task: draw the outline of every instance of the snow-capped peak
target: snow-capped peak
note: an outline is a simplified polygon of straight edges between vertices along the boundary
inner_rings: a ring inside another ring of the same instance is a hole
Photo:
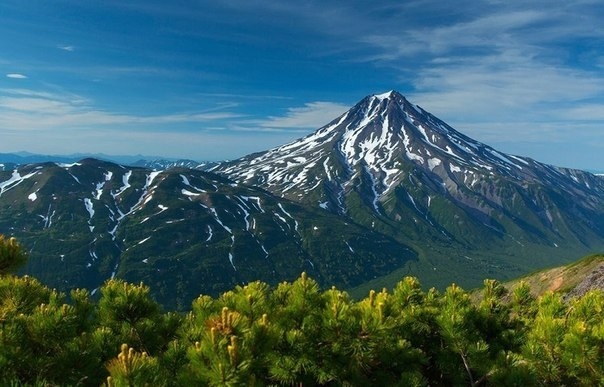
[[[396,91],[392,90],[389,91],[385,93],[379,94],[375,94],[374,96],[381,101],[385,99],[390,98],[393,94],[397,93]]]
[[[392,90],[385,93],[367,96],[345,113],[317,131],[301,139],[271,150],[219,165],[214,171],[224,174],[237,181],[261,186],[277,194],[295,200],[314,200],[318,206],[341,212],[345,211],[344,197],[352,190],[362,190],[365,197],[371,197],[370,204],[377,210],[382,199],[408,176],[410,170],[416,170],[434,177],[436,184],[454,193],[461,184],[470,189],[478,189],[476,183],[496,174],[504,175],[517,180],[533,180],[539,174],[531,168],[536,164],[533,160],[505,154],[464,135],[423,109],[411,103],[398,91]],[[547,173],[557,173],[552,167]]]

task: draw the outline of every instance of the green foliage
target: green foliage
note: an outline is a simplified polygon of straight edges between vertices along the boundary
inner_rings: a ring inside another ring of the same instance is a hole
[[[119,280],[110,280],[100,289],[101,297],[98,303],[97,313],[98,323],[102,328],[108,328],[111,333],[111,338],[116,348],[123,342],[149,354],[155,354],[162,349],[173,339],[180,324],[180,316],[174,313],[162,314],[159,304],[151,298],[149,288],[143,284],[135,285]]]
[[[565,303],[559,294],[548,294],[539,300],[536,316],[528,333],[524,354],[529,361],[529,365],[541,384],[572,385],[591,385],[604,383],[604,321],[602,317],[604,310],[604,293],[600,291],[591,291],[584,296]]]
[[[67,384],[83,383],[89,377],[93,377],[102,363],[98,363],[96,354],[89,344],[88,326],[88,315],[77,302],[72,305],[64,304],[62,295],[41,285],[38,281],[30,278],[0,277],[0,342],[0,367],[3,371],[3,378],[11,378],[30,383],[43,380],[49,382]]]
[[[4,235],[0,234],[0,276],[16,271],[20,267],[27,261],[27,255],[15,238],[13,236],[7,240],[5,239]]]
[[[364,299],[356,301],[339,289],[321,290],[317,282],[303,273],[296,281],[282,283],[273,288],[261,281],[238,286],[216,298],[208,296],[197,297],[187,315],[164,313],[152,298],[148,287],[117,280],[108,281],[101,289],[99,302],[92,301],[87,290],[74,290],[68,304],[63,295],[28,277],[0,276],[0,384],[18,386],[34,385],[115,386],[240,386],[289,385],[350,386],[382,385],[395,386],[456,385],[528,386],[539,385],[603,385],[604,375],[604,293],[596,290],[568,301],[553,292],[534,298],[526,284],[521,284],[510,293],[497,281],[487,280],[475,300],[459,286],[451,285],[442,293],[432,289],[425,292],[416,278],[404,277],[393,290],[370,291]]]
[[[136,352],[133,348],[129,348],[127,344],[121,345],[121,351],[118,356],[107,364],[107,368],[110,374],[107,378],[107,387],[124,387],[147,386],[158,385],[159,379],[159,372],[157,359],[151,358],[144,352],[140,353]]]

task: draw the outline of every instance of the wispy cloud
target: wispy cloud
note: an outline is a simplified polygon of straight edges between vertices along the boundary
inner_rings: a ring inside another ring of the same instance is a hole
[[[237,149],[222,149],[227,158],[235,156],[239,157],[249,153],[265,150],[282,145],[301,137],[327,124],[348,110],[350,106],[338,103],[319,101],[305,103],[303,106],[297,106],[286,108],[283,114],[278,116],[269,116],[265,118],[238,118],[225,120],[221,125],[205,128],[217,136],[222,138],[225,144],[232,144]]]
[[[580,72],[562,69],[528,66],[501,70],[494,74],[488,65],[466,65],[468,66],[434,68],[425,70],[417,82],[423,83],[410,98],[463,132],[479,140],[494,145],[498,143],[565,141],[570,145],[583,143],[590,133],[601,132],[601,122],[603,118],[604,104],[586,102],[598,95],[604,86],[604,79]]]
[[[517,33],[520,29],[528,28],[551,18],[545,11],[526,10],[503,13],[481,15],[472,20],[441,26],[420,26],[391,33],[389,28],[367,36],[358,37],[361,42],[374,47],[379,53],[367,59],[388,61],[419,55],[430,55],[424,59],[444,55],[456,57],[463,56],[479,57],[505,46],[516,46]],[[526,44],[528,38],[524,37]]]
[[[241,115],[228,111],[212,111],[175,113],[160,115],[139,115],[111,112],[95,108],[91,101],[78,95],[68,94],[60,94],[23,89],[2,89],[0,99],[0,128],[11,130],[24,130],[33,129],[40,130],[70,127],[94,127],[110,125],[116,127],[127,125],[140,124],[161,126],[169,124],[190,123],[203,123],[228,119],[241,118]]]
[[[604,76],[587,71],[552,66],[532,61],[519,53],[503,51],[478,61],[467,60],[428,66],[418,72],[414,82],[417,91],[412,94],[414,99],[425,106],[447,114],[458,112],[469,114],[475,113],[485,117],[501,119],[503,114],[508,117],[514,113],[527,113],[536,107],[543,108],[549,106],[557,108],[556,103],[566,104],[584,101],[601,95],[604,88]]]
[[[534,2],[528,3],[506,2],[477,3],[471,7],[456,4],[446,10],[434,2],[422,1],[422,11],[415,7],[414,2],[406,2],[398,8],[392,8],[379,29],[378,19],[359,20],[359,31],[367,31],[370,25],[373,32],[349,37],[369,50],[365,52],[359,51],[356,59],[398,72],[398,83],[411,85],[411,90],[404,90],[412,100],[470,135],[482,140],[502,142],[506,141],[558,139],[575,140],[594,129],[604,110],[604,76],[601,72],[601,56],[595,51],[573,52],[581,48],[568,46],[576,39],[600,41],[604,36],[604,30],[595,26],[601,25],[601,13],[596,11],[597,3],[592,1],[568,2]],[[431,15],[435,19],[423,24],[409,19],[405,12],[412,16],[419,13]],[[435,17],[443,10],[451,14],[445,18]],[[456,12],[457,8],[466,10],[465,14]],[[398,26],[391,23],[399,17]]]
[[[71,52],[75,51],[75,47],[72,45],[58,45],[57,47],[58,49],[66,51]]]
[[[600,127],[604,126],[600,123],[604,121],[604,104],[598,104],[586,103],[579,106],[575,106],[569,107],[558,112],[558,116],[563,119],[567,120],[578,121],[597,121]]]
[[[197,95],[205,97],[220,98],[236,99],[251,100],[290,100],[294,98],[291,96],[279,95],[257,94],[247,94],[225,93],[198,93]]]
[[[252,127],[277,130],[282,129],[299,129],[303,130],[316,129],[323,126],[348,110],[350,106],[337,103],[317,101],[318,102],[310,102],[301,107],[294,107],[288,108],[284,115],[280,116],[270,116],[266,119],[248,123]]]
[[[5,75],[7,78],[16,79],[24,79],[28,78],[27,76],[19,73],[9,73]]]

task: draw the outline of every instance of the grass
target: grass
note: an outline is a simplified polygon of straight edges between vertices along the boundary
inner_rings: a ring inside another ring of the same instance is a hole
[[[576,286],[595,269],[600,265],[604,263],[604,254],[594,254],[585,257],[573,263],[564,266],[560,266],[539,271],[505,283],[504,284],[508,289],[512,289],[518,285],[521,281],[529,285],[533,295],[538,296],[550,291],[566,293]]]

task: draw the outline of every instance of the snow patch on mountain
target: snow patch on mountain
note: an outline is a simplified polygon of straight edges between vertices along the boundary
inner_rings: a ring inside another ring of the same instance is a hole
[[[74,163],[54,163],[58,166],[62,168],[69,169],[75,166],[80,166],[83,164],[76,162]]]
[[[428,166],[430,170],[434,170],[434,169],[442,164],[442,162],[440,159],[436,158],[432,158],[428,159]]]
[[[85,207],[88,213],[89,213],[90,219],[92,219],[95,213],[91,199],[87,198],[85,198],[84,201]]]
[[[113,197],[116,198],[129,188],[131,187],[129,180],[132,174],[132,170],[128,170],[122,177],[122,186],[119,190],[112,194]]]
[[[96,200],[100,200],[105,184],[110,181],[113,175],[113,172],[109,171],[107,171],[104,175],[104,180],[101,182],[96,184],[96,189],[94,193],[93,192],[94,197]]]
[[[194,196],[199,195],[199,193],[204,193],[207,191],[205,190],[192,185],[189,180],[185,175],[181,174],[180,175],[180,176],[184,184],[197,192],[197,193],[194,193],[188,190],[183,189],[182,191],[184,195]],[[185,191],[187,192],[185,195]]]
[[[238,207],[243,212],[243,216],[245,224],[245,229],[248,231],[250,231],[250,220],[249,222],[250,212],[244,206],[238,203],[235,203]],[[241,202],[245,204],[239,197],[237,197]]]
[[[151,236],[148,237],[138,242],[137,244],[140,245],[146,242],[150,239],[151,239]]]
[[[217,211],[213,208],[202,205],[205,208],[210,212],[217,223],[230,234],[233,234],[232,229],[225,225],[219,217]]]
[[[207,240],[206,238],[205,242],[210,242],[213,236],[213,231],[210,225],[207,225],[208,235]]]
[[[261,213],[265,213],[264,209],[262,207],[261,202],[259,197],[240,196],[238,196],[242,199],[246,201],[252,202]]]
[[[191,197],[195,197],[201,195],[200,193],[196,193],[189,191],[185,189],[182,189],[181,192],[183,195]]]
[[[24,176],[21,176],[17,169],[15,169],[12,174],[10,178],[6,181],[0,183],[0,196],[7,191],[17,186],[27,179],[28,179],[37,174],[39,172],[35,171],[31,172]]]
[[[49,204],[48,209],[46,215],[37,215],[43,220],[44,224],[43,223],[43,228],[50,228],[52,225],[52,219],[56,212],[56,210],[52,210],[52,204]]]

